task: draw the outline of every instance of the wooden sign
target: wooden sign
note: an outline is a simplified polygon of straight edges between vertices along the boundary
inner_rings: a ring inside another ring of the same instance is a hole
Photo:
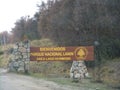
[[[94,47],[92,46],[79,46],[77,47],[30,47],[30,60],[33,61],[69,61],[80,60],[84,60],[89,61],[94,60]]]

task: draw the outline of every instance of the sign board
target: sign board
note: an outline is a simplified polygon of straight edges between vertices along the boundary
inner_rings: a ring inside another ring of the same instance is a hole
[[[89,61],[94,60],[94,47],[92,46],[79,46],[77,47],[30,47],[30,60],[33,61],[66,61],[81,60],[85,60]]]

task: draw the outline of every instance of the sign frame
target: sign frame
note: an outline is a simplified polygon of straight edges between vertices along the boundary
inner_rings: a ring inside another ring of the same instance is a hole
[[[30,61],[93,61],[94,59],[94,46],[72,46],[74,47],[70,46],[72,47],[30,47]]]

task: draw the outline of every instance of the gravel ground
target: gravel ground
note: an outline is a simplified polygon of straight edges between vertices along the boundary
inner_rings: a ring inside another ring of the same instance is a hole
[[[7,73],[7,70],[4,69],[0,69],[0,90],[102,90],[98,88],[94,88],[82,87],[84,86],[77,87],[65,85],[61,85],[51,81],[47,81],[42,79],[38,79],[33,77],[22,75],[10,73]],[[103,90],[107,90],[109,89],[105,89]]]
[[[0,69],[0,90],[77,90],[73,88],[75,87],[61,85],[59,85],[55,83],[50,81],[46,81],[41,79],[37,79],[32,77],[21,75],[19,75],[11,73],[6,73],[6,70],[2,69]]]

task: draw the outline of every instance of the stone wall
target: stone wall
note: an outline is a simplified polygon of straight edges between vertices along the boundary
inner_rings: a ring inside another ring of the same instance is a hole
[[[80,81],[81,80],[85,78],[86,77],[88,77],[88,73],[87,68],[84,62],[85,61],[73,61],[72,68],[71,66],[70,73],[70,77],[74,80]]]
[[[9,63],[8,67],[9,65],[9,71],[25,72],[27,73],[29,69],[29,65],[30,57],[29,55],[30,51],[30,46],[29,41],[23,41],[25,42],[16,43],[14,46],[12,51],[12,55],[10,59]]]

